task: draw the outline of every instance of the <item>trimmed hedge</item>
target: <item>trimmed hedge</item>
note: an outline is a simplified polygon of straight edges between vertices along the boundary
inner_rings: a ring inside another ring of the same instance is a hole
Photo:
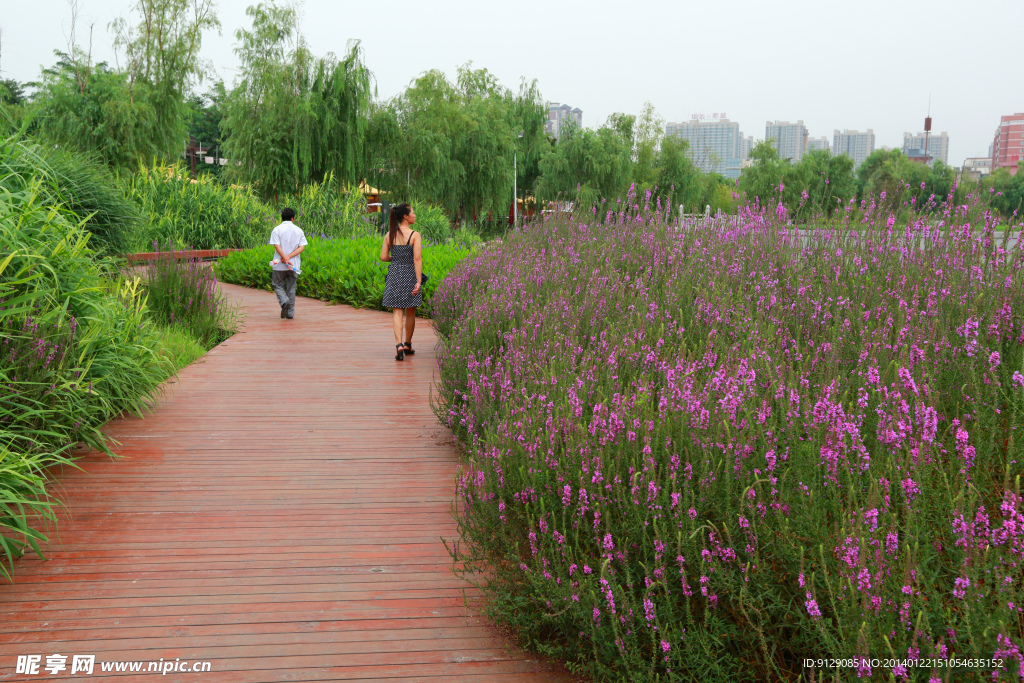
[[[385,310],[381,304],[387,265],[379,260],[382,236],[370,236],[348,239],[325,239],[307,236],[309,243],[302,256],[302,272],[298,279],[297,294],[325,301],[349,304],[353,306]],[[274,254],[273,247],[268,245],[232,254],[219,261],[214,268],[219,281],[271,291],[271,270],[269,263]],[[424,289],[424,304],[419,310],[422,315],[430,317],[432,309],[432,297],[439,284],[451,269],[473,253],[472,249],[460,245],[445,244],[422,247],[423,271],[430,277]]]

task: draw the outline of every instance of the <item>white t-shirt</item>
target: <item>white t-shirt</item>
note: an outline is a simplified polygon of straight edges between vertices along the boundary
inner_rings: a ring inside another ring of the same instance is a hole
[[[268,244],[273,245],[279,245],[284,255],[288,255],[298,247],[308,245],[307,241],[303,231],[291,221],[284,221],[273,229]],[[301,255],[297,255],[290,260],[295,271],[301,271]],[[293,270],[283,261],[273,265],[273,270],[284,271]],[[275,252],[275,259],[281,257]]]

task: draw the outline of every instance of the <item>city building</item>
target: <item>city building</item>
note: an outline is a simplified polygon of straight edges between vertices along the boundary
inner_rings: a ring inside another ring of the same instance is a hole
[[[875,136],[871,128],[864,132],[845,130],[841,133],[837,128],[833,136],[832,153],[837,156],[845,153],[854,160],[854,170],[875,150]]]
[[[1010,115],[1002,116],[994,137],[991,153],[991,165],[993,171],[1006,167],[1013,176],[1017,173],[1019,160],[1024,159],[1024,112]]]
[[[715,172],[733,180],[739,177],[745,150],[748,154],[753,142],[752,138],[745,138],[739,128],[739,124],[716,114],[714,119],[707,120],[697,115],[689,121],[681,123],[667,123],[666,134],[684,139],[689,142],[689,157],[702,172]]]
[[[744,138],[741,138],[740,145],[740,158],[742,162],[748,160],[750,153],[754,145],[754,140],[752,136],[748,136]]]
[[[937,159],[948,165],[948,154],[949,142],[948,133],[944,131],[940,133],[930,133],[927,140],[927,151],[925,133],[904,133],[902,149],[903,154],[912,160],[930,165]]]
[[[577,127],[582,127],[582,110],[578,108],[571,108],[570,105],[553,102],[548,104],[548,117],[545,123],[545,129],[547,133],[557,139],[562,125],[570,120],[575,122]]]
[[[809,138],[807,142],[807,151],[812,151],[821,150],[830,151],[831,148],[830,139],[826,136],[815,138]]]
[[[991,155],[987,157],[978,157],[966,158],[960,171],[960,180],[969,180],[977,182],[988,175],[992,173],[992,162]]]
[[[802,157],[807,147],[808,137],[808,132],[801,119],[795,123],[777,121],[773,122],[766,122],[765,140],[770,142],[779,153],[780,158],[789,160],[794,163],[798,163]]]

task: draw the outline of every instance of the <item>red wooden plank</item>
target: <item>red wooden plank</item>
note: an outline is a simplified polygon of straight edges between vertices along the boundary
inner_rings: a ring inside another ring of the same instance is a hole
[[[458,531],[451,514],[457,461],[449,432],[438,425],[427,402],[435,369],[435,338],[428,322],[419,320],[415,340],[419,354],[399,364],[393,360],[390,315],[300,299],[295,320],[283,320],[270,293],[223,286],[247,310],[245,329],[169,381],[150,415],[115,420],[105,428],[121,458],[113,460],[101,453],[82,453],[82,471],[63,467],[55,492],[67,507],[59,511],[60,526],[46,547],[47,561],[28,556],[15,563],[15,585],[0,586],[0,680],[36,680],[12,674],[17,654],[94,653],[106,661],[181,658],[212,661],[214,670],[194,678],[203,681],[359,680],[435,681],[563,681],[571,677],[508,644],[477,614],[480,592],[455,576],[441,537],[454,538]],[[151,680],[153,674],[118,675],[118,680]]]

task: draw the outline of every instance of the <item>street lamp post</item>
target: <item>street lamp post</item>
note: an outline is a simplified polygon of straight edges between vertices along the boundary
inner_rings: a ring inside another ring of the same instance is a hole
[[[514,226],[518,224],[518,204],[517,181],[517,145],[514,141],[514,183],[513,224]],[[517,136],[520,140],[524,135],[524,131],[519,131]]]

